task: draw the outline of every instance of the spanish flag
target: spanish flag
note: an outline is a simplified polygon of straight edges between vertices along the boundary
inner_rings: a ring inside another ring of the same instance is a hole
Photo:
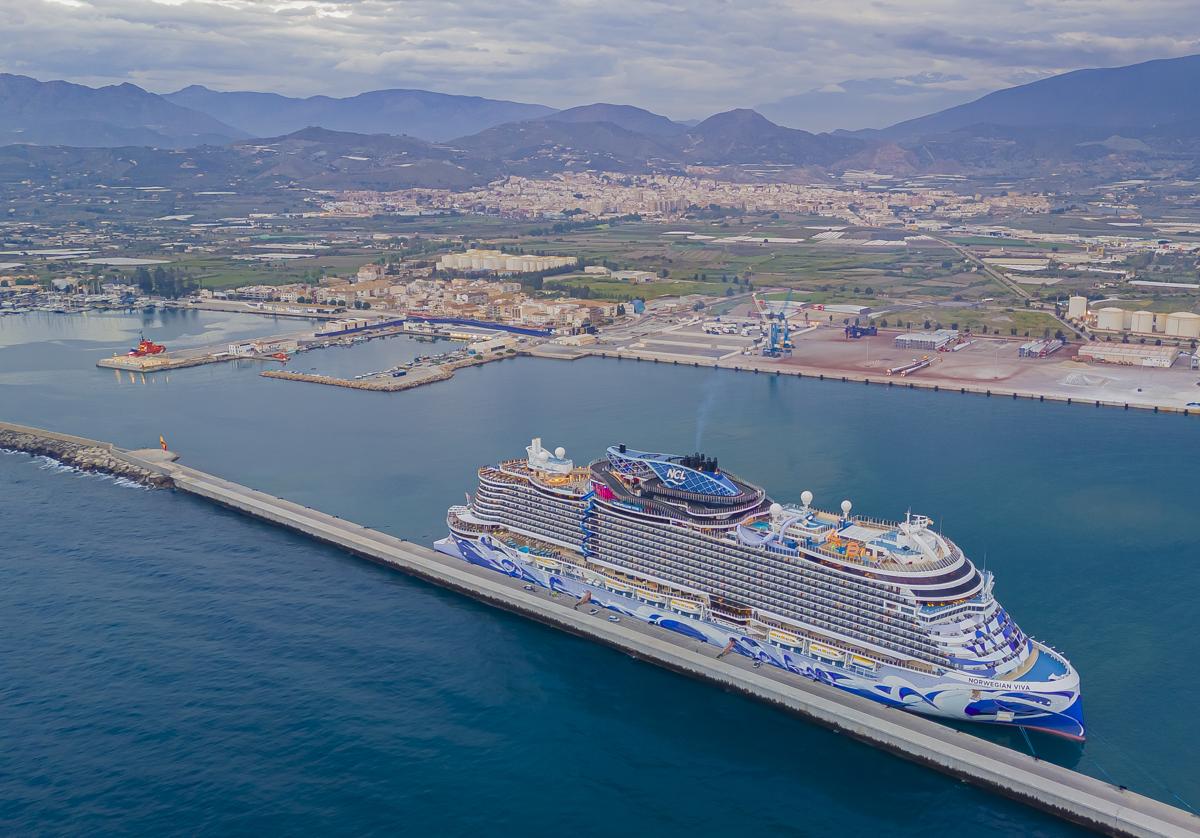
[[[168,450],[167,444],[164,437],[160,433],[160,438],[159,440],[161,449],[164,451]]]

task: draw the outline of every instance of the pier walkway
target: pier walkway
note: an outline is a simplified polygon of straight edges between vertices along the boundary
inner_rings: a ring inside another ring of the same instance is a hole
[[[716,659],[718,650],[666,630],[630,619],[610,623],[604,610],[594,616],[571,608],[575,601],[538,588],[526,592],[522,583],[445,556],[436,551],[187,467],[160,456],[141,458],[142,452],[123,452],[127,459],[169,476],[179,490],[310,536],[370,560],[580,636],[596,640],[668,669],[742,692],[894,754],[1104,833],[1127,836],[1200,836],[1200,817],[1147,797],[932,721],[767,667],[756,668],[739,655]]]

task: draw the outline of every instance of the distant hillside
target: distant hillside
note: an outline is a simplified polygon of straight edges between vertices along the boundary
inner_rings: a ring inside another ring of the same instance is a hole
[[[693,162],[713,165],[734,164],[777,163],[806,166],[813,165],[828,166],[863,149],[865,143],[853,137],[811,133],[777,125],[753,110],[737,109],[709,117],[687,131],[689,142],[685,150],[686,157]]]
[[[629,172],[655,170],[674,170],[691,163],[714,165],[772,163],[823,167],[862,150],[866,143],[850,136],[818,135],[778,126],[753,111],[739,110],[718,114],[690,128],[639,109],[606,105],[581,107],[565,112],[571,121],[559,119],[560,113],[544,119],[502,125],[452,143],[474,156],[500,160],[508,171],[522,175],[585,169]],[[622,120],[625,125],[590,118],[610,115]],[[632,130],[631,125],[646,125],[651,132]]]
[[[675,137],[687,131],[687,126],[673,121],[664,116],[633,106],[597,103],[595,104],[575,107],[559,111],[544,118],[549,121],[580,123],[607,122],[629,131],[655,137]]]
[[[680,159],[676,145],[658,138],[634,132],[609,122],[569,122],[545,119],[502,125],[453,141],[452,145],[474,157],[495,160],[511,173],[529,176],[572,170],[600,170],[626,172],[644,171]]]
[[[995,92],[969,103],[896,124],[879,132],[888,139],[905,140],[966,129],[980,124],[1008,128],[1073,128],[1138,136],[1149,131],[1161,131],[1164,126],[1194,118],[1200,108],[1200,54],[1181,58],[1157,60],[1119,68],[1079,70]]]
[[[209,143],[223,143],[249,135],[210,116],[167,101],[132,84],[125,84],[94,88],[61,81],[44,82],[21,75],[0,74],[0,144],[13,143],[99,147],[134,145],[166,147],[186,147]]]
[[[458,189],[481,185],[498,176],[499,168],[490,161],[469,158],[454,150],[409,137],[357,134],[317,128],[307,128],[285,136],[244,141],[233,146],[247,172],[256,181],[293,182],[310,188],[391,190],[416,187]]]
[[[370,134],[403,134],[431,141],[440,141],[477,132],[502,123],[539,118],[553,113],[553,109],[541,105],[403,89],[380,90],[343,98],[321,96],[294,98],[272,93],[244,92],[217,92],[197,84],[164,96],[168,101],[204,113],[242,129],[249,136],[280,136],[312,125],[334,130]]]
[[[348,189],[391,190],[414,187],[461,189],[481,185],[496,177],[499,170],[490,162],[465,159],[459,153],[412,138],[379,135],[369,136],[310,128],[287,136],[244,141],[224,146],[205,146],[183,151],[137,147],[102,148],[14,145],[0,147],[0,183],[28,182],[72,188],[84,186],[154,186],[190,190],[232,189],[242,191],[264,190],[284,186],[337,190]]]

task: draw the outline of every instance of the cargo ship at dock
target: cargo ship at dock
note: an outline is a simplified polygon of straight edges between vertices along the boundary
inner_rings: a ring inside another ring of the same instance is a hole
[[[849,500],[836,513],[816,508],[810,491],[802,493],[799,504],[776,503],[759,487],[720,469],[717,460],[703,455],[671,455],[611,446],[602,459],[577,467],[562,448],[550,452],[535,438],[522,457],[479,468],[477,492],[447,512],[449,536],[434,543],[437,550],[471,563],[579,599],[579,605],[654,624],[712,646],[722,654],[736,654],[897,708],[947,719],[1025,727],[1082,741],[1085,735],[1079,676],[1064,655],[1024,634],[993,595],[994,575],[978,568],[924,516],[908,514],[901,522],[854,516]]]

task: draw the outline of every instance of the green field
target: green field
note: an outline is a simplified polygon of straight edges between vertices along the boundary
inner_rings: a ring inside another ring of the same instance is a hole
[[[637,284],[598,277],[569,277],[561,279],[553,278],[546,279],[544,287],[548,291],[555,287],[568,288],[586,287],[590,289],[590,298],[621,301],[636,298],[647,300],[668,296],[681,296],[693,294],[703,294],[713,296],[721,296],[729,286],[711,282],[669,281]]]
[[[1044,312],[1021,309],[987,308],[967,308],[943,306],[934,306],[902,311],[883,316],[891,326],[911,323],[914,329],[923,329],[925,321],[929,320],[931,328],[954,328],[956,323],[958,329],[980,333],[985,325],[988,333],[1010,336],[1015,328],[1018,337],[1041,338],[1047,328],[1052,336],[1058,330],[1066,331],[1065,327],[1051,315]]]
[[[296,282],[316,283],[323,276],[343,276],[352,274],[361,266],[379,256],[375,253],[347,254],[342,253],[311,258],[282,260],[265,262],[240,260],[222,256],[182,257],[175,261],[176,265],[198,279],[203,287],[218,290],[247,285],[281,285]]]

